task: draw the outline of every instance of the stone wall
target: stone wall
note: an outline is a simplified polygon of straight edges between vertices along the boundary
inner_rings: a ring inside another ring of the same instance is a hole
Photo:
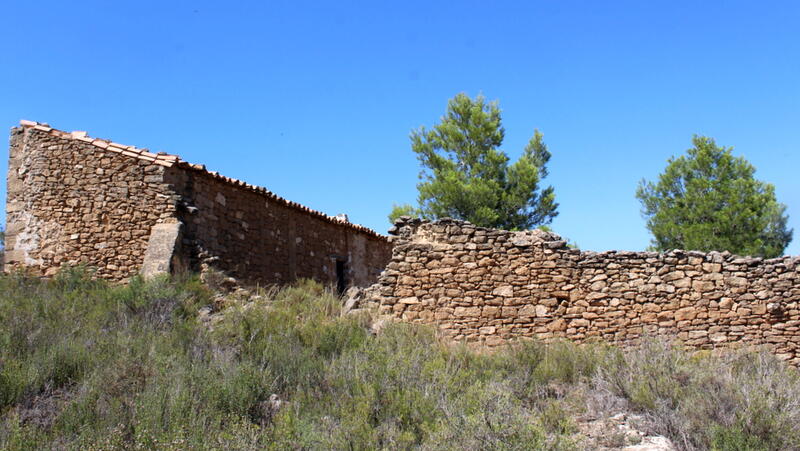
[[[327,284],[357,285],[364,286],[374,282],[390,258],[391,246],[387,238],[343,218],[331,217],[280,197],[265,189],[207,171],[203,166],[190,164],[174,156],[88,137],[85,132],[63,132],[45,125],[22,120],[21,127],[12,129],[8,179],[6,254],[5,270],[22,265],[34,274],[53,275],[63,265],[85,264],[96,268],[98,276],[113,280],[124,280],[140,272],[148,274],[186,269],[201,270],[213,267],[246,283],[285,283],[298,278],[312,278]]]
[[[556,235],[540,231],[513,232],[480,228],[464,222],[445,220],[432,222],[404,219],[390,233],[396,234],[392,260],[377,284],[370,289],[371,303],[383,312],[402,320],[436,325],[446,337],[493,346],[524,337],[554,338],[563,337],[580,342],[598,339],[618,344],[633,343],[645,335],[667,335],[695,348],[710,348],[726,345],[768,345],[781,357],[797,365],[800,360],[800,257],[786,257],[767,260],[717,253],[674,251],[662,254],[650,252],[583,252],[570,248]]]

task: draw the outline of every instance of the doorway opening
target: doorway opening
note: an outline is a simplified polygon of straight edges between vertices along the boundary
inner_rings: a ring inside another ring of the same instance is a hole
[[[347,287],[347,265],[345,260],[337,259],[336,262],[336,268],[337,290],[338,294],[343,295]]]

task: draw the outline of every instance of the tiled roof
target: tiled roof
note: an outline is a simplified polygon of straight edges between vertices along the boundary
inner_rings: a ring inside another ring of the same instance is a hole
[[[350,223],[346,220],[331,216],[279,196],[263,187],[252,185],[240,180],[224,176],[214,171],[207,171],[204,165],[190,163],[183,160],[178,156],[169,154],[163,152],[153,153],[145,149],[121,144],[102,139],[89,137],[86,131],[65,132],[51,127],[48,124],[25,120],[20,120],[20,126],[37,130],[62,138],[75,140],[90,144],[110,152],[116,153],[150,162],[167,167],[174,166],[202,173],[222,182],[258,193],[275,202],[306,213],[319,218],[327,222],[340,225],[366,233],[382,239],[388,238],[362,225]]]

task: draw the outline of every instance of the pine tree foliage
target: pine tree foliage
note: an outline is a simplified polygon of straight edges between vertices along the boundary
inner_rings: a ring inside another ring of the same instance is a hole
[[[754,179],[755,167],[742,157],[735,157],[731,154],[733,147],[719,147],[712,138],[694,135],[692,148],[686,154],[669,160],[666,168],[655,183],[642,180],[635,195],[643,205],[642,213],[653,236],[652,247],[656,250],[682,249],[703,251],[726,250],[736,254],[772,257],[781,255],[792,238],[792,230],[787,228],[786,206],[777,202],[773,185]]]
[[[552,186],[540,189],[539,184],[548,174],[546,165],[551,155],[543,141],[543,136],[537,129],[519,159],[511,164],[508,156],[500,149],[505,133],[501,120],[501,113],[497,102],[488,102],[480,95],[473,99],[462,93],[449,101],[446,114],[432,129],[421,128],[411,133],[412,148],[423,168],[418,185],[418,208],[407,205],[395,206],[389,219],[393,220],[402,215],[415,215],[430,219],[450,217],[469,221],[479,226],[518,230],[550,223],[558,213]]]

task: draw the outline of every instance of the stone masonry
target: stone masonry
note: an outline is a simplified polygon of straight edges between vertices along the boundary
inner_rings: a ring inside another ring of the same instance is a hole
[[[643,252],[583,252],[568,247],[557,235],[537,230],[517,232],[480,228],[466,222],[445,219],[431,222],[402,218],[389,233],[396,234],[391,262],[377,284],[366,290],[366,303],[399,320],[435,325],[447,338],[492,346],[527,337],[546,339],[561,337],[580,342],[599,340],[620,344],[633,343],[646,335],[668,335],[691,347],[704,349],[730,345],[765,345],[796,366],[800,360],[800,257],[786,257],[767,260],[714,252],[708,253],[675,250],[667,253]]]
[[[85,132],[63,132],[35,122],[23,121],[11,132],[8,183],[5,269],[23,266],[32,274],[53,275],[64,265],[84,264],[95,268],[99,277],[114,280],[125,280],[141,272],[150,275],[169,271],[215,269],[247,283],[286,283],[298,278],[310,278],[342,288],[348,285],[367,285],[375,281],[390,257],[391,246],[387,238],[341,217],[332,217],[282,198],[265,189],[207,171],[204,166],[187,163],[178,157],[88,137]]]

